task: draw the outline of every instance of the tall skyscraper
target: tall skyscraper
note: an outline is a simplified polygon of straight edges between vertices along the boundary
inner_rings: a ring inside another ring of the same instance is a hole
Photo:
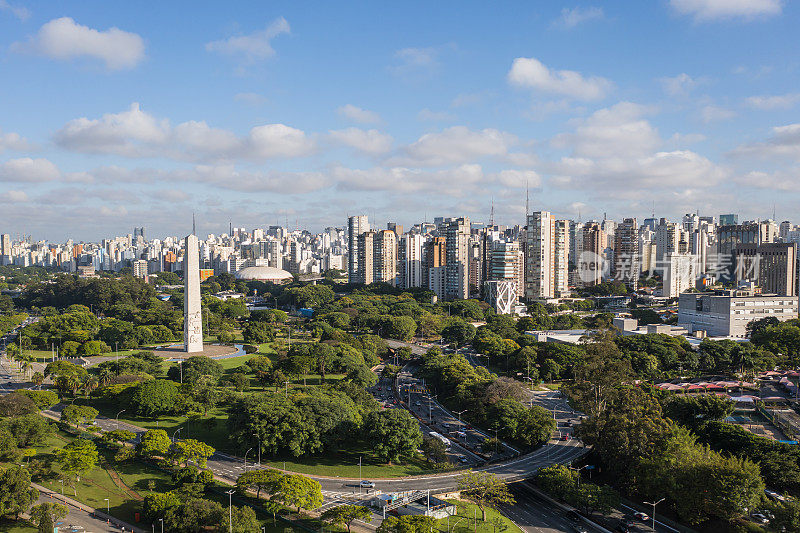
[[[9,234],[2,234],[0,237],[0,265],[11,264],[11,239]]]
[[[640,253],[639,252],[639,234],[637,222],[635,218],[625,218],[622,223],[617,226],[615,236],[615,249],[614,278],[624,282],[629,289],[635,291],[638,287]]]
[[[552,298],[566,294],[568,290],[568,271],[570,248],[570,222],[565,220],[556,220],[549,212],[539,211],[528,215],[526,235],[525,282],[525,297],[529,299]]]
[[[358,283],[357,279],[362,279],[365,277],[359,264],[359,253],[358,236],[370,230],[368,218],[365,214],[358,216],[352,216],[348,218],[348,275],[350,283]]]
[[[374,247],[376,231],[367,231],[358,235],[356,239],[357,261],[357,268],[354,274],[350,279],[350,283],[371,284],[374,280]]]
[[[423,244],[423,260],[422,283],[422,287],[430,287],[430,270],[433,268],[443,267],[446,263],[446,239],[443,235],[432,238]]]
[[[395,285],[397,276],[397,234],[392,230],[382,230],[376,233],[373,244],[373,280],[376,282],[381,282]]]
[[[584,258],[582,262],[587,260],[596,262],[588,268],[580,266],[580,277],[579,281],[582,286],[592,286],[601,283],[604,272],[603,265],[598,262],[599,258],[603,257],[607,246],[607,236],[600,226],[599,222],[587,222],[583,228],[583,250]]]
[[[471,229],[469,217],[461,217],[447,223],[445,230],[446,262],[445,297],[449,299],[467,299],[469,295],[468,272],[468,248]]]
[[[720,214],[719,217],[719,226],[734,225],[738,224],[738,214]]]
[[[796,275],[797,271],[797,243],[765,243],[763,244],[741,244],[734,247],[735,263],[735,281],[750,280],[756,282],[765,293],[787,296],[797,295]]]
[[[399,276],[402,288],[423,287],[423,240],[421,235],[416,233],[415,234],[407,233],[402,236],[398,249],[399,263]]]

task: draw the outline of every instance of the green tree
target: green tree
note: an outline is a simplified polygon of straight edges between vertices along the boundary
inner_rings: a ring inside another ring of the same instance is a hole
[[[257,493],[256,497],[260,500],[260,494],[262,490],[267,494],[273,494],[279,490],[281,481],[283,474],[277,470],[269,469],[258,469],[249,471],[242,474],[237,478],[237,486],[241,491],[252,490],[254,487]]]
[[[424,438],[420,448],[425,455],[432,464],[437,464],[446,462],[447,460],[446,446],[442,441],[436,438],[429,437]]]
[[[259,344],[269,342],[275,339],[274,329],[266,322],[254,320],[250,320],[245,327],[243,331],[243,339],[248,343]]]
[[[460,491],[462,496],[476,503],[481,510],[483,521],[486,521],[486,507],[496,508],[499,504],[514,504],[515,502],[513,497],[508,490],[506,483],[492,473],[484,472],[475,472],[469,471],[459,477],[457,481],[458,490]]]
[[[205,468],[208,458],[214,454],[215,449],[203,442],[192,439],[185,439],[174,443],[169,454],[170,459],[177,464],[187,464],[190,460],[202,468]]]
[[[389,409],[369,413],[364,424],[364,431],[367,439],[376,455],[388,463],[399,462],[402,456],[411,457],[422,443],[422,435],[417,421],[412,417],[408,411],[399,409]]]
[[[224,513],[223,519],[220,530],[223,531],[231,531],[234,533],[257,533],[261,531],[261,525],[253,509],[247,506],[238,507],[233,505],[230,513]],[[232,515],[232,529],[229,523],[229,514]]]
[[[76,429],[78,428],[80,424],[92,422],[99,414],[98,410],[92,407],[72,404],[68,405],[62,410],[60,420],[67,425],[75,425]]]
[[[31,414],[6,420],[6,425],[20,447],[28,447],[44,444],[46,438],[53,433],[52,427],[46,419],[36,414]]]
[[[145,495],[143,502],[143,512],[146,517],[151,520],[156,520],[164,517],[168,509],[178,506],[182,503],[180,498],[176,493],[172,492],[160,493],[152,492],[149,494]]]
[[[223,369],[221,364],[217,361],[205,356],[192,356],[182,362],[183,383],[196,383],[202,376],[208,376],[212,382],[216,382],[223,374]],[[167,375],[169,379],[180,382],[181,370],[178,365],[170,367]]]
[[[46,502],[32,507],[29,514],[32,522],[37,525],[38,533],[52,533],[54,530],[54,523],[61,519],[66,517],[68,513],[67,507],[58,503]]]
[[[55,392],[48,390],[41,390],[37,391],[33,390],[24,389],[15,392],[15,394],[21,394],[28,397],[33,400],[38,410],[48,409],[59,402],[59,397]]]
[[[377,529],[375,533],[428,533],[433,530],[436,520],[432,517],[421,515],[402,515],[398,517],[388,516]]]
[[[549,410],[539,406],[533,406],[523,414],[517,424],[515,435],[516,439],[529,445],[537,444],[547,442],[557,427],[556,421],[554,420]]]
[[[476,330],[474,326],[461,319],[453,318],[447,326],[442,330],[441,335],[444,340],[450,343],[454,343],[460,346],[469,342],[474,338]]]
[[[62,448],[55,450],[55,456],[57,461],[60,465],[63,472],[79,476],[83,473],[94,468],[98,462],[99,456],[95,445],[92,441],[83,439],[76,439]]]
[[[137,445],[137,451],[141,456],[151,458],[156,456],[165,457],[167,456],[171,447],[172,443],[166,431],[158,429],[152,429],[145,432]]]
[[[371,522],[371,512],[367,507],[351,505],[342,505],[326,510],[321,516],[322,520],[330,524],[340,524],[346,526],[348,533],[351,531],[351,525],[353,521],[358,520],[366,522]]]
[[[38,497],[38,491],[31,487],[31,480],[30,475],[27,469],[23,467],[12,466],[0,471],[0,516],[7,515],[11,515],[18,517],[20,513],[25,512]]]
[[[170,507],[166,510],[164,522],[170,533],[201,533],[210,525],[218,527],[227,523],[227,513],[220,503],[202,498],[190,498],[179,505]]]
[[[172,411],[174,407],[179,394],[179,387],[173,380],[152,380],[141,382],[136,388],[131,399],[131,406],[137,415],[148,417],[155,417]]]
[[[322,505],[323,501],[319,482],[301,475],[290,474],[281,477],[277,492],[273,495],[272,499],[297,508],[298,513],[300,509],[314,509]]]

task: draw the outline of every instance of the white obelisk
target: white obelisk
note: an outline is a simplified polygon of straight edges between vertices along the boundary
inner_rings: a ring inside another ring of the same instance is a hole
[[[198,239],[195,234],[190,234],[185,239],[184,272],[185,285],[184,290],[184,342],[185,352],[190,353],[203,351],[202,316],[200,290],[199,261]]]

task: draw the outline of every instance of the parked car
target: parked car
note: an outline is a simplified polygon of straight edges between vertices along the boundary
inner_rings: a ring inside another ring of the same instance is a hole
[[[373,488],[375,487],[375,483],[371,481],[367,480],[362,480],[360,483],[360,487],[363,488]]]
[[[651,517],[647,514],[643,512],[639,511],[637,511],[633,513],[634,517],[644,522],[651,520]]]

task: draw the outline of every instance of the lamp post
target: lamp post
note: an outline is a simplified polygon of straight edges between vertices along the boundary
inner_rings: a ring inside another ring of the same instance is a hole
[[[245,473],[247,470],[247,466],[246,459],[249,452],[252,451],[252,447],[248,449],[244,456],[244,467]]]
[[[452,411],[458,415],[459,428],[462,425],[461,420],[461,414],[469,410],[467,409],[463,409],[465,410],[457,411]]]
[[[164,529],[163,518],[159,518],[159,522],[161,523],[161,533],[164,533]]]
[[[109,498],[104,498],[104,499],[107,503],[107,514],[110,518],[110,503]],[[107,516],[107,522],[108,524],[110,520]]]
[[[256,434],[253,434],[253,436],[257,437],[258,441],[258,463],[259,469],[261,466],[261,444],[260,435]]]
[[[119,430],[119,418],[120,414],[121,414],[127,410],[124,409],[117,413],[117,414],[115,418],[116,420],[116,429]]]
[[[233,489],[225,492],[229,495],[229,532],[232,533],[232,494],[234,493]]]
[[[655,525],[656,519],[655,521],[656,508],[657,504],[661,503],[666,498],[663,498],[655,502],[642,502],[648,505],[652,505],[653,509],[652,520],[652,527],[655,532]]]
[[[576,471],[578,474],[576,481],[578,489],[580,486],[580,471],[589,466],[590,465],[585,465],[579,468],[575,468],[570,466],[569,468]]]
[[[173,433],[172,441],[173,439],[173,444],[176,440],[176,437],[177,433],[178,433],[184,428],[180,427]]]
[[[291,381],[286,381],[284,382],[285,386],[286,394],[288,397],[288,386],[290,382]]]

